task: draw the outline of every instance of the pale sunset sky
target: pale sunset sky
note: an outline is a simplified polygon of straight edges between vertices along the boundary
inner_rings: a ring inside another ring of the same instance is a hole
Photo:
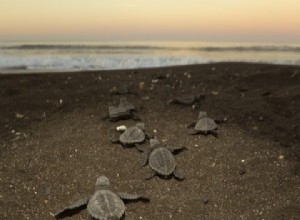
[[[73,40],[77,41],[94,40],[187,40],[212,41],[242,41],[285,42],[300,43],[300,0],[32,0],[2,0],[0,10],[0,41],[55,40]]]

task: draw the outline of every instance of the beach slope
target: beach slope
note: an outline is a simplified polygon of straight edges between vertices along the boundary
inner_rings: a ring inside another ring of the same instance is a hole
[[[150,203],[127,203],[126,219],[164,219],[300,219],[300,73],[300,66],[238,63],[217,63],[211,64],[147,69],[51,74],[26,74],[0,75],[0,219],[53,219],[53,214],[64,207],[93,192],[96,178],[101,175],[106,175],[118,191],[140,194],[150,197]],[[134,148],[124,148],[109,142],[109,130],[121,125],[131,126],[137,122],[129,120],[114,123],[100,120],[107,112],[107,106],[118,103],[121,96],[108,94],[111,88],[126,83],[136,94],[126,94],[127,99],[139,107],[139,116],[145,122],[147,131],[172,146],[185,146],[190,149],[175,156],[179,167],[186,177],[185,181],[178,181],[173,178],[167,180],[156,177],[148,181],[144,180],[150,167],[141,168],[141,154]],[[196,119],[200,110],[207,111],[210,117],[217,119],[227,118],[227,122],[219,125],[219,136],[189,136],[186,126]],[[202,94],[206,97],[196,106],[167,105],[167,100],[183,94]],[[86,219],[86,210],[72,217],[72,219]]]

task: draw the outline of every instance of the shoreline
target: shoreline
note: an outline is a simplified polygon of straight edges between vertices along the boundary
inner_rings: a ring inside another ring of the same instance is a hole
[[[155,68],[91,71],[62,73],[0,74],[0,169],[1,175],[0,188],[0,219],[32,219],[36,218],[53,219],[51,215],[64,207],[93,192],[96,178],[101,175],[106,175],[118,190],[144,195],[150,197],[150,203],[132,203],[126,205],[126,217],[134,219],[170,219],[215,219],[300,219],[299,197],[300,169],[300,66],[257,63],[223,62],[216,63]],[[110,143],[108,132],[120,125],[132,126],[137,122],[129,120],[117,122],[101,121],[101,117],[107,113],[107,106],[117,104],[121,96],[108,94],[111,88],[125,84],[139,95],[130,94],[126,95],[127,99],[139,107],[139,116],[146,125],[146,131],[162,140],[168,145],[188,146],[189,150],[176,155],[177,167],[186,175],[186,180],[180,182],[172,178],[167,180],[156,177],[149,181],[144,180],[148,167],[140,168],[141,155],[135,148],[126,148]],[[219,125],[220,137],[206,136],[189,136],[186,125],[195,120],[200,110],[206,110],[210,117],[217,119],[226,117],[229,122]],[[202,94],[206,97],[195,107],[190,106],[166,105],[170,98],[186,94]],[[84,219],[87,215],[87,211],[82,211],[71,219]]]
[[[267,65],[294,67],[300,67],[300,65],[294,64],[280,64],[264,62],[251,62],[229,61],[222,61],[220,62],[210,62],[198,64],[194,64],[174,65],[167,66],[153,67],[134,68],[118,69],[104,69],[86,70],[82,69],[78,70],[72,69],[59,70],[27,69],[12,68],[6,69],[0,69],[0,74],[5,75],[20,75],[25,74],[23,75],[38,74],[53,74],[86,73],[95,73],[105,71],[139,71],[155,69],[176,68],[184,67],[188,68],[189,67],[200,67],[206,65],[238,65],[242,64],[253,65]]]

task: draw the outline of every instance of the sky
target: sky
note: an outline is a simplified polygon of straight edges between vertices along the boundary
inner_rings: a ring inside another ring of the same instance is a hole
[[[129,40],[171,40],[202,41],[236,41],[285,42],[300,43],[300,0],[32,0],[1,0],[0,15],[0,41],[33,41],[70,40],[74,41]]]

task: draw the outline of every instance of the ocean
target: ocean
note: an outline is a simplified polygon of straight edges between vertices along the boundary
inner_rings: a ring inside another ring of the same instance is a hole
[[[199,42],[152,42],[149,41],[145,42],[47,42],[0,42],[0,73],[26,72],[48,72],[96,70],[126,69],[145,68],[169,66],[179,65],[213,63],[214,62],[259,62],[275,64],[285,64],[300,65],[300,44],[273,44],[243,43]]]

